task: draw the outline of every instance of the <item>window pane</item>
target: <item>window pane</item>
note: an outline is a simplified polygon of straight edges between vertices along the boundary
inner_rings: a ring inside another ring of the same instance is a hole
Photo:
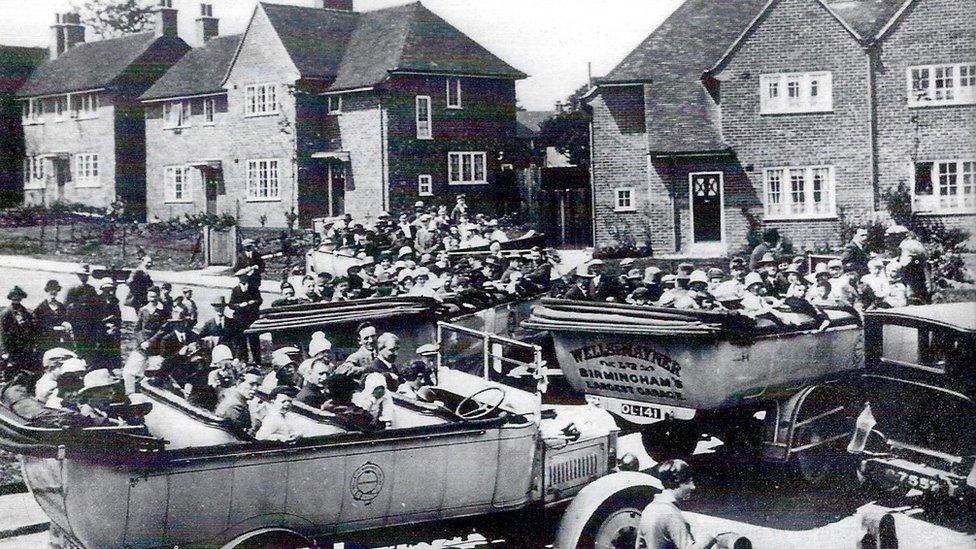
[[[473,154],[474,162],[474,181],[485,181],[485,154]]]
[[[779,88],[777,82],[770,82],[768,86],[768,96],[770,99],[774,99],[778,97],[779,93]]]
[[[459,181],[460,177],[460,155],[456,153],[449,154],[449,173],[451,182],[455,182]]]
[[[805,170],[801,169],[790,169],[790,200],[792,204],[791,209],[793,213],[804,213],[806,200],[805,193]]]
[[[787,85],[788,93],[788,97],[792,99],[798,98],[800,94],[800,86],[799,82],[795,80],[790,80]]]
[[[472,180],[472,166],[473,162],[472,155],[467,153],[462,156],[462,171],[461,180],[466,182]]]
[[[913,99],[916,101],[924,101],[930,99],[929,94],[929,88],[930,84],[929,79],[929,69],[927,68],[912,69],[912,81]]]

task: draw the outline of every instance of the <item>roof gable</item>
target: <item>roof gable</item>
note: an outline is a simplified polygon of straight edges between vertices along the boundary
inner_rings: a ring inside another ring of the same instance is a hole
[[[231,35],[214,38],[202,46],[192,50],[185,55],[174,65],[141,96],[140,100],[152,100],[199,95],[223,92],[222,82],[236,51],[241,35]]]
[[[361,14],[360,19],[352,35],[332,88],[337,89],[352,89],[371,86],[385,80],[391,70],[398,66],[416,4],[408,4]]]
[[[174,56],[178,57],[189,48],[182,39],[173,37],[156,37],[153,32],[125,36],[118,38],[80,44],[68,50],[56,59],[44,62],[35,71],[17,95],[22,97],[66,93],[109,87],[128,72],[139,60],[151,57],[152,50],[172,50]]]
[[[20,47],[12,46],[0,46],[0,93],[15,93],[29,77],[35,68],[47,58],[48,50],[41,48]]]
[[[293,62],[303,78],[331,79],[335,77],[360,14],[347,11],[263,3],[259,5],[265,12],[270,22]]]
[[[839,18],[847,23],[864,42],[876,39],[892,20],[896,18],[904,8],[914,0],[825,0],[827,7]]]

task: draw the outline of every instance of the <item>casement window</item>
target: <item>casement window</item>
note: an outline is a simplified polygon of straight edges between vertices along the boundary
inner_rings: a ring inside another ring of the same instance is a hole
[[[270,159],[247,160],[246,182],[247,186],[247,200],[252,201],[280,201],[280,190],[279,161]]]
[[[908,88],[908,106],[913,107],[943,105],[976,104],[976,63],[962,63],[960,64],[950,64],[915,66],[907,68]]]
[[[447,108],[452,109],[462,109],[461,90],[461,82],[460,78],[448,78],[446,86],[446,100]]]
[[[632,212],[636,211],[635,191],[634,188],[618,188],[614,190],[614,212]]]
[[[249,85],[245,87],[245,116],[262,116],[279,113],[279,109],[277,97],[277,85],[273,83]]]
[[[329,115],[337,115],[342,113],[342,97],[337,95],[330,95],[327,99],[328,104],[327,106]]]
[[[190,126],[191,107],[191,102],[187,100],[175,101],[164,104],[164,110],[165,128],[172,129],[184,128]]]
[[[785,167],[769,168],[765,170],[765,216],[766,220],[785,219],[814,219],[835,217],[835,191],[834,168],[830,166],[815,166],[811,167]]]
[[[34,124],[43,122],[42,116],[43,114],[43,101],[40,99],[28,99],[22,103],[22,119],[25,124]]]
[[[432,176],[424,174],[418,176],[418,196],[433,196]]]
[[[84,154],[77,154],[74,156],[75,162],[75,167],[74,178],[76,187],[96,187],[100,186],[99,171],[99,155],[95,154],[86,153]]]
[[[432,139],[432,125],[431,98],[428,96],[416,96],[416,133],[417,139]]]
[[[921,213],[976,213],[976,160],[961,160],[929,161],[916,163],[913,191],[913,211]]]
[[[215,123],[216,103],[216,98],[205,98],[203,101],[203,108],[204,124],[208,125],[212,125]]]
[[[760,105],[762,114],[779,114],[821,112],[827,112],[833,110],[832,97],[832,72],[810,72],[808,73],[791,73],[765,74],[760,76]]]
[[[186,166],[169,166],[164,168],[164,198],[167,203],[192,203],[192,188],[193,172],[198,171],[193,168]]]
[[[98,115],[99,103],[99,96],[95,93],[88,93],[70,96],[70,106],[73,117],[81,119],[96,118]]]
[[[59,96],[51,99],[52,109],[55,115],[55,121],[63,121],[68,111],[68,96]]]
[[[448,178],[449,184],[487,184],[486,171],[486,152],[452,152],[448,154]]]
[[[43,157],[33,156],[24,159],[23,168],[24,189],[35,189],[39,188],[43,189],[45,187],[44,168],[44,161]]]

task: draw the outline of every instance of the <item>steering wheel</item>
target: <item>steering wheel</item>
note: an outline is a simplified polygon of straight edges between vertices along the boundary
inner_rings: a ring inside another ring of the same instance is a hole
[[[506,396],[505,392],[501,389],[497,387],[487,387],[463,399],[455,408],[454,413],[458,418],[468,421],[482,418],[496,411],[504,401]],[[475,400],[476,396],[489,392],[497,392],[500,396],[496,402],[487,404],[482,403]],[[476,403],[476,407],[472,410],[462,413],[462,409],[470,402]]]

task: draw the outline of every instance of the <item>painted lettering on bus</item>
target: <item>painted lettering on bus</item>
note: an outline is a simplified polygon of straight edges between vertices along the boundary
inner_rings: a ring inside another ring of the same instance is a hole
[[[618,342],[608,342],[582,347],[570,352],[577,363],[608,357],[617,357],[637,359],[644,362],[646,367],[655,368],[660,368],[668,372],[673,376],[680,377],[681,368],[680,364],[671,358],[647,346]]]
[[[578,372],[588,389],[631,395],[635,394],[647,397],[669,399],[679,401],[685,400],[681,391],[683,386],[681,381],[645,375],[614,372],[608,372],[586,368],[579,368]]]

